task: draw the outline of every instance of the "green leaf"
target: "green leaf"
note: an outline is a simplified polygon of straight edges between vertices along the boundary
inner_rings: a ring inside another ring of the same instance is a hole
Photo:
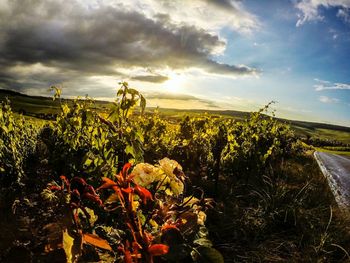
[[[206,238],[198,238],[200,239],[196,239],[193,243],[196,245],[206,247],[212,247],[213,245],[211,241]]]
[[[86,158],[86,161],[84,163],[85,166],[90,166],[91,165],[93,161],[92,160],[88,158],[87,160]]]
[[[134,157],[135,157],[135,150],[133,146],[131,145],[127,145],[125,149],[125,153],[128,154],[129,154]]]
[[[206,247],[200,247],[196,249],[195,249],[193,253],[192,253],[194,261],[196,262],[203,263],[224,263],[224,259],[221,253],[215,249],[214,248]]]
[[[61,91],[63,91],[59,88],[55,86],[51,86],[50,89],[51,91],[52,89],[55,93],[53,97],[53,100],[58,99],[56,98],[60,98],[61,94]]]
[[[146,104],[146,98],[145,100],[144,96],[140,95],[140,100],[141,114],[143,114],[145,110]]]

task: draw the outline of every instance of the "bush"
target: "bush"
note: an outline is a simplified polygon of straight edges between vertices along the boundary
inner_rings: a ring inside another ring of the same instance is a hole
[[[21,179],[25,174],[26,159],[34,150],[35,145],[37,130],[32,124],[28,124],[22,116],[15,116],[11,109],[9,101],[1,102],[0,107],[0,187],[8,187],[21,183]]]

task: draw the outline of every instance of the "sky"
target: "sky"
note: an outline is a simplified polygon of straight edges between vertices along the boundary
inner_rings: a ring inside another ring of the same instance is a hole
[[[162,108],[233,110],[251,111],[259,109],[272,100],[277,102],[274,106],[277,116],[285,118],[329,123],[350,126],[350,0],[179,0],[130,0],[126,1],[112,0],[0,0],[0,88],[13,90],[32,95],[50,96],[48,88],[53,85],[61,87],[63,96],[71,97],[88,95],[97,99],[112,100],[115,96],[119,81],[127,81],[133,87],[141,91],[147,99],[148,106],[158,106]]]

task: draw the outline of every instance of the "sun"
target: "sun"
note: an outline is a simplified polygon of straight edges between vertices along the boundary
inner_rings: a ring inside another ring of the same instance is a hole
[[[181,91],[185,82],[184,76],[174,73],[170,75],[168,80],[163,84],[164,90],[171,93],[177,93]]]

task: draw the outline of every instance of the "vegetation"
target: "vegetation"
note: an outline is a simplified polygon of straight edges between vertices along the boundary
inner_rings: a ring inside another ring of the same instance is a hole
[[[106,108],[96,107],[96,103],[89,98],[71,101],[61,99],[59,90],[55,89],[55,121],[35,123],[13,113],[8,102],[3,102],[0,111],[0,166],[1,208],[5,211],[0,223],[4,230],[0,240],[2,262],[58,261],[63,262],[274,262],[288,261],[327,262],[349,260],[350,237],[348,223],[337,207],[326,180],[320,172],[309,150],[288,124],[268,115],[270,104],[257,112],[235,119],[220,115],[184,115],[181,119],[166,117],[158,110],[145,113],[146,100],[138,91],[129,87],[127,83],[121,83],[115,102]]]

